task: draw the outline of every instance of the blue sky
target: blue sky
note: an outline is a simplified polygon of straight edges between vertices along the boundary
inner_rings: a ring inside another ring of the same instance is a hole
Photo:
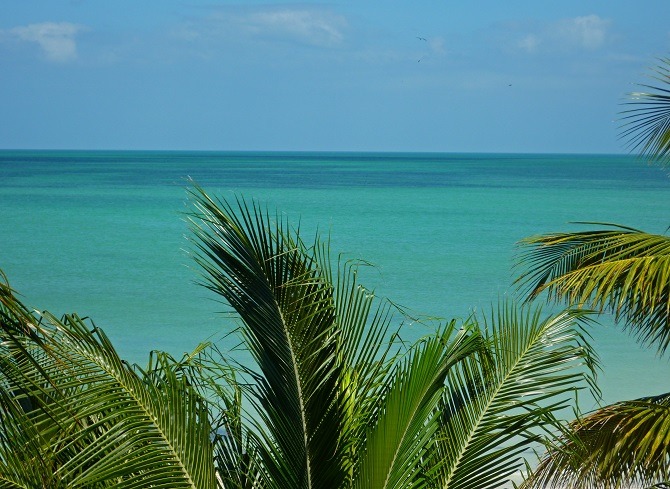
[[[626,150],[617,138],[617,114],[626,93],[635,89],[633,82],[644,82],[656,58],[669,55],[670,31],[668,0],[607,1],[567,0],[559,1],[395,1],[273,2],[90,0],[3,0],[0,18],[0,149],[126,149],[380,151],[618,153]]]

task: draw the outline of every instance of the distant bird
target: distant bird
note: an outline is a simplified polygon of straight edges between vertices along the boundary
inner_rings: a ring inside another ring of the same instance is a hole
[[[418,40],[427,41],[427,39],[423,37],[416,36],[416,37]]]

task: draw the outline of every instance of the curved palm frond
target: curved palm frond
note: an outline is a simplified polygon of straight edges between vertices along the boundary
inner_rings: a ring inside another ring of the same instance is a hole
[[[664,352],[670,343],[670,237],[650,234],[628,228],[619,227],[618,229],[542,235],[528,238],[520,242],[523,249],[518,264],[528,269],[516,280],[531,300],[547,290],[548,300],[565,301],[575,305],[613,313],[616,320],[624,323],[624,327],[632,330],[642,344],[655,345],[660,353]]]
[[[53,469],[54,454],[51,446],[43,441],[26,411],[26,405],[18,401],[16,390],[12,391],[3,385],[0,389],[0,488],[14,488],[55,487]]]
[[[331,257],[328,241],[315,244],[316,258],[319,268],[333,288],[333,298],[336,310],[336,319],[340,332],[337,339],[337,360],[340,366],[340,375],[338,381],[340,402],[345,420],[341,427],[339,443],[347,476],[344,487],[352,487],[361,469],[360,455],[365,449],[370,426],[375,425],[381,413],[380,404],[389,390],[389,383],[395,372],[399,358],[406,352],[406,345],[395,341],[399,336],[399,330],[391,330],[394,308],[389,302],[378,300],[372,292],[358,282],[359,269],[369,264],[356,260],[343,261],[343,257],[339,256],[335,267]]]
[[[257,457],[253,456],[257,445],[252,441],[253,435],[247,428],[242,409],[242,382],[229,358],[220,351],[217,346],[209,343],[203,343],[192,352],[184,355],[178,360],[165,352],[151,351],[149,364],[145,370],[135,367],[143,379],[161,385],[173,378],[184,379],[208,404],[209,418],[214,448],[214,459],[219,486],[228,489],[246,489],[257,486],[262,477],[262,468],[255,464]]]
[[[439,474],[430,487],[455,489],[500,487],[524,466],[526,452],[552,428],[558,425],[556,414],[568,405],[577,389],[588,387],[597,395],[595,384],[597,358],[589,343],[589,338],[581,324],[587,319],[583,311],[567,310],[556,315],[543,318],[539,309],[519,309],[508,303],[503,303],[491,317],[478,320],[475,316],[470,320],[485,332],[490,348],[491,361],[487,364],[472,356],[450,370],[439,414],[440,427],[436,451],[425,470]]]
[[[162,484],[177,488],[210,488],[216,485],[207,405],[187,381],[167,374],[159,385],[140,377],[120,359],[108,339],[100,329],[91,327],[76,315],[69,315],[60,320],[48,313],[43,313],[31,321],[31,335],[18,335],[13,325],[14,321],[1,321],[0,378],[2,384],[2,433],[0,437],[0,479],[14,472],[12,467],[29,459],[35,462],[33,475],[27,470],[22,474],[30,479],[24,487],[58,487],[149,487]]]
[[[225,298],[242,319],[246,343],[258,366],[258,371],[246,371],[254,379],[252,400],[257,416],[262,422],[257,434],[267,442],[258,446],[269,477],[266,482],[270,487],[339,488],[348,475],[347,463],[338,447],[345,421],[342,397],[338,382],[342,374],[337,343],[342,329],[336,318],[332,286],[317,265],[314,253],[309,251],[297,234],[292,235],[285,220],[278,216],[274,220],[256,205],[248,206],[241,200],[234,206],[223,200],[214,200],[197,186],[189,192],[195,209],[190,219],[197,250],[195,258],[204,271],[207,287]]]
[[[650,487],[670,482],[670,393],[660,396],[616,403],[597,410],[572,422],[559,444],[552,445],[532,476],[524,484],[524,488],[561,487],[572,487],[576,489],[636,487]]]
[[[515,316],[507,306],[485,340],[477,322],[468,323],[459,329],[454,321],[408,348],[394,344],[395,333],[389,334],[393,308],[384,302],[376,308],[374,294],[357,283],[359,262],[332,262],[327,241],[307,247],[282,218],[271,219],[266,211],[239,199],[235,204],[211,198],[197,186],[190,192],[195,208],[190,218],[196,239],[196,259],[205,271],[206,285],[228,302],[242,319],[245,340],[259,370],[243,369],[253,382],[247,392],[253,414],[259,421],[251,432],[263,487],[355,487],[359,488],[466,487],[465,480],[491,481],[491,488],[518,468],[502,468],[510,459],[520,463],[522,450],[554,421],[553,412],[564,406],[565,397],[586,374],[573,370],[581,364],[591,368],[596,360],[581,329],[571,329],[585,313],[572,311],[542,322],[537,315]],[[438,453],[458,453],[457,458],[439,457]],[[452,407],[447,416],[440,407]],[[509,442],[510,447],[493,446]]]
[[[430,452],[439,428],[439,413],[437,409],[444,388],[445,378],[454,366],[474,355],[483,354],[484,344],[478,331],[470,327],[465,327],[457,331],[454,321],[440,332],[425,338],[416,344],[398,366],[392,371],[386,392],[380,397],[377,419],[369,425],[365,438],[365,446],[361,454],[360,467],[353,487],[364,489],[370,488],[381,489],[423,487],[426,483],[421,462]]]
[[[653,70],[652,78],[663,86],[642,84],[639,86],[650,91],[641,91],[628,94],[631,100],[625,104],[635,107],[621,112],[623,116],[620,137],[627,140],[629,149],[647,157],[651,162],[660,164],[667,167],[670,163],[670,58],[662,58]]]

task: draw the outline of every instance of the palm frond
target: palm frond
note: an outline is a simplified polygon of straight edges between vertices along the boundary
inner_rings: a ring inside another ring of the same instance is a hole
[[[391,329],[395,309],[391,303],[377,298],[373,291],[367,289],[359,283],[359,270],[371,264],[357,260],[346,260],[340,255],[336,261],[332,259],[328,240],[315,244],[316,260],[327,281],[333,285],[333,295],[339,334],[337,340],[337,361],[341,367],[338,381],[340,404],[345,420],[340,429],[338,448],[343,458],[343,466],[347,474],[345,486],[352,487],[360,468],[360,455],[365,449],[366,437],[371,426],[375,425],[380,414],[379,402],[388,390],[388,384],[401,355],[406,352],[406,346],[396,343],[399,329]]]
[[[47,312],[33,318],[30,335],[20,335],[3,324],[0,352],[0,377],[3,383],[3,410],[10,415],[4,426],[1,460],[8,468],[16,458],[39,457],[47,470],[51,470],[50,480],[54,486],[83,487],[148,487],[159,484],[177,488],[212,487],[216,484],[206,402],[184,380],[169,376],[159,385],[145,381],[121,360],[103,332],[88,325],[76,315],[65,316],[62,321]],[[13,437],[9,417],[18,422],[23,432],[22,437]],[[26,413],[21,418],[17,405]]]
[[[447,385],[440,411],[439,443],[427,469],[436,473],[434,487],[454,489],[496,488],[501,486],[524,466],[524,453],[545,434],[557,425],[555,414],[567,406],[577,388],[595,387],[595,373],[597,358],[581,325],[584,318],[584,312],[567,310],[556,315],[543,318],[540,310],[520,310],[511,304],[505,303],[489,318],[483,318],[482,327],[486,333],[490,347],[491,361],[487,363],[473,357],[459,364],[448,373]],[[480,324],[474,316],[472,322]]]
[[[135,368],[143,379],[160,386],[172,378],[184,379],[207,403],[213,445],[217,479],[220,487],[227,489],[246,489],[257,486],[262,477],[262,468],[254,464],[257,459],[254,455],[257,445],[252,435],[247,428],[247,422],[244,418],[242,393],[244,384],[238,377],[235,367],[216,345],[209,343],[202,343],[193,351],[177,359],[165,352],[157,351],[151,352],[149,363],[145,369]]]
[[[627,145],[630,150],[637,152],[651,161],[667,167],[670,161],[670,58],[658,59],[658,64],[653,70],[652,78],[663,85],[657,85],[639,84],[643,90],[629,94],[629,101],[625,103],[633,108],[622,111],[622,121],[620,137],[628,141]]]
[[[341,372],[338,356],[337,339],[340,332],[333,300],[333,288],[317,265],[313,250],[308,250],[296,233],[291,233],[287,223],[277,215],[274,220],[257,205],[248,205],[242,200],[233,205],[226,201],[211,199],[201,188],[195,187],[190,192],[195,211],[190,217],[197,250],[195,258],[205,272],[206,286],[226,299],[242,319],[246,343],[258,366],[258,372],[248,371],[255,379],[253,391],[256,412],[263,425],[258,435],[266,438],[266,443],[259,447],[272,482],[280,487],[339,487],[346,476],[345,463],[337,449],[344,418],[338,382]]]
[[[377,421],[369,427],[354,488],[404,488],[421,487],[425,482],[420,461],[426,457],[435,439],[434,435],[438,429],[438,415],[436,409],[444,389],[444,383],[449,371],[457,364],[482,351],[484,343],[477,330],[466,327],[457,331],[455,321],[436,334],[425,338],[415,345],[392,373],[387,390],[380,398]]]
[[[516,281],[530,300],[547,290],[549,300],[564,301],[579,306],[613,313],[616,320],[624,322],[624,326],[634,332],[641,343],[656,346],[662,354],[670,343],[670,238],[625,228],[620,229],[551,234],[527,238],[520,243],[523,248],[518,265],[527,268]]]
[[[670,480],[670,393],[660,396],[616,403],[597,410],[573,421],[559,443],[551,446],[539,465],[524,485],[525,488],[558,487],[572,487],[576,489],[636,487],[654,487]]]
[[[56,457],[51,447],[36,429],[26,410],[26,405],[18,401],[18,392],[7,385],[3,385],[0,389],[0,488],[54,487],[54,461]]]

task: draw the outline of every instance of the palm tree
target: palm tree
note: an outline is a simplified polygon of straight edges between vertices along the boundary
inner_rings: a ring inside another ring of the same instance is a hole
[[[256,365],[237,369],[244,378],[243,398],[251,409],[246,417],[256,472],[245,472],[244,480],[260,480],[265,487],[401,488],[422,487],[497,487],[523,466],[522,452],[556,421],[551,414],[566,405],[567,396],[584,373],[571,369],[581,363],[593,368],[594,356],[579,325],[584,314],[569,310],[544,319],[539,312],[503,304],[488,318],[473,317],[459,324],[452,321],[407,348],[396,341],[401,331],[392,327],[392,306],[358,284],[359,264],[331,256],[328,244],[317,238],[308,246],[280,215],[273,216],[256,204],[213,199],[196,186],[190,193],[195,208],[191,219],[195,258],[204,272],[205,284],[232,306],[241,321],[242,334]],[[225,466],[239,466],[234,457]]]
[[[72,487],[213,487],[216,481],[212,455],[208,405],[184,377],[169,369],[154,370],[153,375],[142,375],[121,360],[103,332],[72,314],[59,319],[48,313],[29,313],[6,283],[0,282],[0,323],[2,330],[0,355],[0,487],[13,488]]]
[[[567,303],[613,314],[615,320],[633,333],[641,344],[656,347],[662,356],[670,343],[670,238],[616,225],[606,225],[605,229],[571,233],[556,233],[528,238],[521,243],[525,250],[520,260],[527,268],[518,279],[531,301],[545,291],[547,300]],[[663,394],[614,404],[597,410],[575,420],[558,444],[551,446],[533,475],[527,482],[527,487],[546,487],[552,484],[561,487],[589,488],[593,487],[616,488],[632,485],[644,487],[660,487],[670,482],[670,395]],[[653,76],[662,86],[641,85],[650,91],[632,93],[630,103],[633,108],[624,111],[622,136],[630,140],[630,146],[653,162],[668,166],[670,158],[670,60],[662,59]]]
[[[639,84],[644,91],[630,93],[630,100],[628,104],[633,108],[623,111],[623,122],[621,136],[628,141],[629,148],[640,153],[650,161],[666,166],[670,163],[670,89],[670,58],[661,58],[652,70],[651,78],[662,85]]]
[[[585,313],[569,309],[545,318],[539,310],[502,303],[487,316],[449,322],[407,347],[401,340],[394,307],[358,284],[359,264],[331,256],[328,244],[318,239],[308,246],[279,214],[273,216],[256,204],[210,198],[200,187],[190,189],[193,254],[202,269],[204,282],[234,310],[243,342],[253,361],[243,366],[208,344],[179,360],[155,351],[145,369],[123,363],[102,330],[72,314],[59,319],[48,313],[29,312],[6,282],[0,284],[0,487],[99,487],[348,488],[498,488],[524,467],[527,451],[559,424],[554,413],[568,405],[575,389],[594,384],[592,372],[596,358],[582,329]]]

